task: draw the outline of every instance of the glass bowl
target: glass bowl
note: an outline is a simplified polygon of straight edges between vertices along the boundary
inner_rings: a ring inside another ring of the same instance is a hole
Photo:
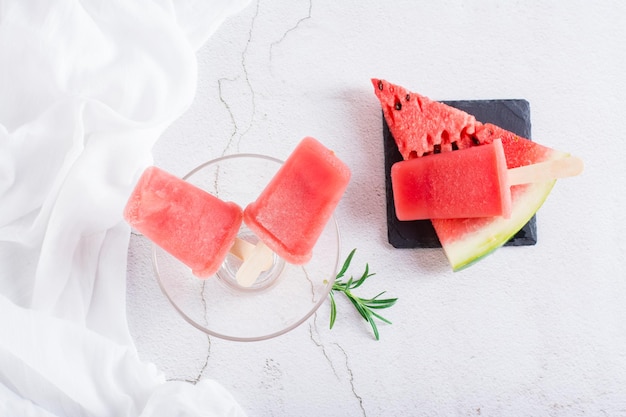
[[[200,279],[193,275],[189,268],[156,245],[153,245],[153,264],[160,287],[173,306],[187,322],[209,335],[233,341],[258,341],[278,336],[295,328],[307,320],[325,301],[333,285],[338,268],[340,251],[339,229],[333,215],[313,248],[311,261],[303,265],[291,265],[274,254],[272,266],[260,275],[253,285],[246,287],[240,286],[234,277],[242,261],[229,253],[216,274],[208,279]],[[186,175],[183,179],[226,201],[232,201],[244,208],[258,196],[280,167],[283,161],[268,156],[253,154],[235,154],[214,159],[199,166]],[[253,244],[259,240],[243,223],[237,236]]]

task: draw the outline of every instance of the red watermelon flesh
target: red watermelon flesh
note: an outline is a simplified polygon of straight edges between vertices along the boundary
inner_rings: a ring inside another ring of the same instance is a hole
[[[376,96],[380,101],[385,119],[402,155],[405,160],[430,154],[435,152],[466,148],[477,144],[474,134],[477,126],[482,126],[472,115],[410,91],[403,87],[378,79],[372,79]]]
[[[536,143],[492,124],[483,124],[467,113],[442,103],[436,102],[406,89],[383,80],[372,79],[376,94],[380,101],[386,121],[404,159],[409,159],[439,152],[450,151],[492,142],[495,138],[501,138],[509,169],[534,163],[567,157],[567,154]],[[497,217],[468,219],[433,219],[432,223],[446,255],[454,270],[460,270],[472,264],[506,243],[514,234],[524,226],[542,205],[556,181],[513,186],[511,190],[512,200],[512,212],[510,218]]]

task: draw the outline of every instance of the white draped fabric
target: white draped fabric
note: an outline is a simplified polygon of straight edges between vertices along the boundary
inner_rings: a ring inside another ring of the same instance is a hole
[[[204,380],[195,385],[167,380],[153,365],[139,359],[128,330],[125,307],[127,253],[130,229],[121,218],[122,209],[138,174],[152,161],[151,148],[166,127],[190,106],[196,91],[196,51],[228,16],[244,7],[247,1],[215,0],[155,0],[151,1],[95,0],[0,0],[0,416],[239,416],[244,414],[231,395],[215,381]]]

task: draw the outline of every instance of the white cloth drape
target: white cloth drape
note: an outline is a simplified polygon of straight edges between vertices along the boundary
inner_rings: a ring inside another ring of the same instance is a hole
[[[125,279],[129,229],[120,216],[134,179],[152,159],[151,148],[165,128],[188,108],[196,91],[196,51],[228,16],[244,7],[248,0],[164,0],[142,1],[109,0],[0,0],[0,416],[199,416],[244,415],[234,399],[217,383],[208,379],[195,385],[169,381],[152,365],[139,360],[128,330],[125,307]]]

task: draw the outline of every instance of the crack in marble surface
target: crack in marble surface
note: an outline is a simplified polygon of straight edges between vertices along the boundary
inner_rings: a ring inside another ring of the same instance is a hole
[[[209,335],[207,335],[207,351],[205,359],[200,369],[195,377],[190,379],[185,379],[182,381],[190,383],[194,385],[198,383],[204,377],[204,373],[208,366],[211,355],[211,339]]]
[[[207,341],[207,348],[206,355],[204,359],[204,362],[194,380],[190,381],[195,384],[202,379],[204,372],[207,368],[211,355],[211,349],[212,343],[211,338],[208,334],[206,335]],[[205,289],[207,283],[203,282],[201,288],[201,300],[204,314],[203,315],[205,320],[203,325],[208,326],[208,320],[206,319],[207,313],[207,304],[205,296]]]
[[[172,379],[175,380],[179,380],[190,383],[194,385],[196,384],[203,378],[205,370],[207,369],[211,357],[211,353],[212,341],[210,335],[206,335],[207,344],[206,355],[203,357],[204,361],[199,370],[196,376],[192,378],[178,379]],[[207,312],[207,304],[205,296],[205,287],[206,283],[203,282],[201,286],[200,293],[202,306],[204,313],[203,317],[205,318],[204,325],[207,326],[209,322],[206,320]]]
[[[233,125],[233,130],[229,137],[221,155],[224,156],[234,140],[238,132],[238,128],[237,121],[230,105],[224,96],[223,89],[223,83],[228,81],[231,82],[235,82],[237,78],[224,78],[217,79],[218,85],[218,96],[220,101],[223,105],[229,115],[231,121]]]
[[[220,101],[223,105],[227,112],[233,125],[233,130],[222,151],[222,156],[227,154],[235,141],[235,138],[238,138],[235,148],[238,152],[240,141],[252,128],[256,113],[256,93],[250,79],[247,61],[248,53],[252,41],[256,21],[259,15],[260,1],[257,0],[255,10],[251,20],[244,48],[241,52],[240,61],[240,68],[243,76],[227,77],[222,77],[217,80],[218,86],[218,96]],[[250,97],[251,105],[250,118],[246,126],[241,126],[224,90],[224,83],[235,83],[243,78],[247,92]]]
[[[312,8],[313,4],[312,0],[309,0],[308,5],[308,11],[307,15],[297,20],[297,22],[291,27],[287,29],[277,41],[275,41],[270,44],[269,52],[270,62],[272,61],[273,55],[273,49],[285,40],[290,33],[298,29],[303,22],[312,18]]]
[[[320,340],[320,336],[317,325],[318,312],[315,312],[313,319],[309,324],[309,333],[310,339],[321,352],[336,378],[341,380],[334,362],[330,355],[326,345]],[[348,355],[344,348],[337,342],[331,343],[339,350],[345,359],[344,361],[345,369],[348,375],[348,381],[352,395],[359,404],[359,408],[363,417],[367,417],[367,413],[364,406],[362,397],[357,392],[354,381],[354,373],[350,365]]]
[[[245,48],[243,49],[241,57],[241,66],[244,76],[245,81],[251,95],[252,111],[250,116],[250,120],[247,126],[240,136],[240,139],[251,129],[254,119],[256,112],[256,108],[255,91],[250,80],[247,66],[246,62],[248,50],[251,43],[255,25],[255,23],[259,15],[260,4],[260,0],[257,0],[254,14],[252,17]]]
[[[328,352],[324,343],[319,340],[319,331],[317,327],[317,323],[318,313],[315,311],[313,319],[309,324],[309,335],[312,342],[321,350],[323,355],[337,379],[340,380],[340,378],[338,374],[334,364]]]
[[[349,382],[352,392],[354,396],[358,401],[361,412],[363,417],[367,417],[367,413],[363,404],[363,399],[357,392],[354,382],[354,374],[351,367],[349,362],[349,358],[347,353],[339,343],[335,342],[333,344],[341,351],[345,358],[345,364],[349,377]]]

